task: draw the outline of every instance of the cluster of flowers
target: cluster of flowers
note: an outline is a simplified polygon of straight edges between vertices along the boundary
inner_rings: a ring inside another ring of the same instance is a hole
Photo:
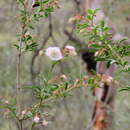
[[[40,123],[41,122],[43,126],[48,126],[46,125],[50,124],[50,121],[44,120],[46,119],[41,120],[40,116],[37,115],[33,118],[33,122],[38,123]]]
[[[40,50],[39,53],[39,55],[43,55],[44,54],[50,58],[51,60],[56,61],[62,60],[64,57],[65,56],[73,56],[77,55],[75,48],[72,46],[68,45],[64,47],[65,48],[61,50],[59,47],[49,47],[44,51],[45,50]]]
[[[46,126],[50,124],[51,122],[46,120],[45,118],[42,118],[40,114],[36,114],[33,118],[33,122],[35,123],[39,123],[43,125],[44,126]],[[22,113],[22,117],[26,116],[27,115],[32,114],[31,111],[25,110],[23,110]]]

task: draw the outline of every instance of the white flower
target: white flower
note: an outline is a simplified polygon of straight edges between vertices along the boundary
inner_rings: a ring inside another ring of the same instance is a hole
[[[40,118],[37,116],[35,116],[33,120],[36,124],[37,123],[40,121]]]
[[[63,56],[59,47],[50,47],[46,49],[45,54],[46,56],[50,57],[51,60],[58,61],[64,58],[63,57]]]
[[[71,56],[76,55],[77,55],[75,48],[72,46],[68,45],[66,46],[65,47],[64,52],[68,54],[69,55],[73,55]]]

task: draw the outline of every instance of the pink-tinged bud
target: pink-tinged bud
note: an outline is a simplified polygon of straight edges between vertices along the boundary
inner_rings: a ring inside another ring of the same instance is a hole
[[[110,75],[107,79],[107,82],[111,83],[113,80],[113,79]]]
[[[81,15],[73,17],[77,20],[85,19],[84,18],[84,16],[79,16]]]
[[[39,123],[40,119],[40,117],[39,116],[35,116],[33,120],[35,123]]]
[[[111,76],[104,74],[102,76],[102,81],[110,83],[113,82],[113,78]]]
[[[69,19],[69,22],[72,22],[77,20],[81,20],[85,18],[86,17],[82,16],[78,15],[80,16],[75,16]]]
[[[63,51],[65,55],[68,55],[73,56],[77,55],[75,48],[72,46],[69,45],[65,46],[65,47]]]

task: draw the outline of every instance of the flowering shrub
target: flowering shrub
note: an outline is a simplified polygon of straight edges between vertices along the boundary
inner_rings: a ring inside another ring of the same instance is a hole
[[[95,53],[95,60],[98,61],[103,61],[107,62],[107,66],[105,67],[109,68],[111,66],[109,65],[115,64],[121,67],[121,72],[126,72],[130,73],[130,70],[129,61],[126,60],[126,57],[130,56],[130,45],[126,43],[128,43],[127,39],[125,38],[113,40],[112,38],[112,34],[110,33],[110,29],[104,21],[102,20],[98,23],[93,22],[95,21],[96,14],[99,9],[94,9],[96,10],[90,9],[87,12],[87,16],[85,17],[80,16],[80,18],[79,20],[79,16],[77,16],[79,21],[76,27],[77,32],[82,34],[82,35],[86,37],[87,41],[87,46],[90,52],[92,52],[91,51]],[[90,79],[91,86],[93,86],[97,87],[97,82],[96,85],[93,77],[92,79]],[[111,77],[104,77],[103,75],[102,80],[106,81],[104,80],[108,79],[108,82],[112,80]],[[124,90],[130,90],[130,87],[125,88],[127,89],[121,89]],[[95,81],[97,79],[96,77]],[[74,20],[76,20],[75,18]]]
[[[58,98],[67,96],[69,91],[70,91],[75,88],[80,87],[78,83],[77,84],[70,82],[72,83],[69,82],[66,75],[57,76],[50,79],[46,77],[41,77],[40,79],[42,84],[38,85],[32,85],[23,87],[21,84],[21,63],[22,61],[21,56],[25,57],[24,56],[24,54],[30,51],[36,51],[39,45],[31,34],[35,29],[35,23],[39,21],[41,18],[45,18],[58,7],[58,0],[43,0],[45,1],[34,0],[31,6],[29,5],[28,1],[24,0],[17,0],[19,8],[19,12],[18,19],[20,23],[20,27],[21,33],[18,34],[18,43],[14,44],[17,50],[17,91],[15,99],[9,100],[1,99],[0,102],[0,107],[6,110],[5,115],[12,118],[17,122],[19,130],[23,130],[24,128],[24,120],[32,122],[30,123],[32,124],[27,127],[31,130],[36,126],[34,125],[41,124],[42,126],[46,126],[51,123],[50,122],[48,118],[50,115],[44,111],[43,110],[43,109],[56,99]],[[75,47],[71,46],[67,46],[63,49],[58,48],[60,47],[49,47],[45,50],[40,50],[39,53],[40,56],[45,55],[53,61],[54,61],[52,65],[52,69],[49,70],[51,76],[51,72],[55,65],[65,58],[64,57],[72,55],[72,56],[76,55]],[[25,91],[30,90],[32,92],[35,99],[32,103],[31,105],[26,108],[22,107],[23,88]]]
[[[24,128],[24,121],[30,121],[31,125],[28,126],[28,129],[32,130],[35,126],[35,125],[39,124],[43,126],[47,126],[51,122],[49,120],[50,113],[45,112],[44,109],[47,106],[57,99],[57,98],[66,97],[71,90],[75,88],[81,87],[81,83],[70,83],[66,75],[59,75],[52,78],[42,77],[39,79],[41,83],[40,85],[32,85],[23,87],[21,84],[21,63],[22,61],[21,56],[25,57],[24,56],[24,54],[30,51],[36,51],[38,46],[39,46],[35,39],[31,33],[35,28],[35,23],[39,21],[41,18],[45,18],[58,7],[58,0],[46,0],[44,1],[34,0],[31,7],[28,5],[28,1],[24,0],[17,0],[20,9],[18,17],[18,19],[20,23],[21,33],[17,35],[18,37],[18,44],[14,44],[17,50],[17,91],[15,99],[9,100],[1,99],[0,102],[0,107],[4,109],[5,109],[5,115],[12,118],[17,122],[19,130],[23,130]],[[63,49],[58,48],[60,47],[48,47],[48,48],[44,50],[40,50],[39,53],[40,56],[45,55],[51,60],[55,62],[52,63],[52,67],[49,71],[51,76],[51,73],[55,65],[65,59],[67,59],[63,57],[69,56],[73,56],[76,55],[75,47],[71,46],[67,46]],[[23,88],[25,91],[29,90],[32,92],[35,100],[28,107],[24,108],[22,107],[23,99],[22,101],[23,93]]]
[[[99,82],[110,82],[114,79],[111,77],[107,77],[104,75],[95,75],[94,77],[90,77],[85,76],[70,82],[67,76],[65,75],[56,76],[50,79],[46,77],[41,77],[42,84],[38,85],[27,86],[24,88],[22,88],[20,77],[21,77],[20,73],[21,55],[24,55],[25,52],[32,51],[36,51],[38,44],[35,40],[33,36],[29,33],[35,29],[34,23],[38,22],[41,18],[45,18],[58,7],[58,0],[49,0],[39,1],[35,0],[32,4],[31,9],[27,6],[27,0],[17,0],[20,7],[19,15],[19,19],[21,26],[22,33],[18,34],[18,38],[19,44],[13,44],[17,49],[18,53],[17,58],[17,94],[15,100],[10,101],[2,99],[1,103],[1,107],[7,110],[6,114],[10,115],[14,120],[16,120],[20,130],[23,130],[23,121],[27,120],[31,122],[31,126],[28,126],[29,129],[32,130],[35,125],[40,124],[45,126],[51,123],[48,120],[49,113],[46,113],[43,109],[57,98],[66,97],[70,91],[76,88],[83,87],[89,87],[87,86],[98,87]],[[123,67],[123,71],[129,72],[130,68],[128,65],[128,61],[122,59],[130,54],[129,50],[130,46],[122,43],[124,43],[125,39],[116,42],[119,44],[113,44],[114,40],[111,40],[111,34],[109,33],[109,29],[106,25],[104,21],[102,21],[97,25],[93,22],[95,15],[98,10],[88,10],[88,14],[86,17],[82,16],[76,16],[69,20],[72,21],[77,21],[82,23],[77,24],[77,32],[81,33],[88,38],[88,48],[92,48],[95,53],[95,57],[97,61],[107,61],[108,67],[114,63]],[[55,64],[65,59],[65,57],[77,55],[76,49],[72,46],[68,45],[61,49],[58,47],[48,47],[47,49],[38,51],[40,56],[45,55],[49,57],[53,61],[57,61],[52,66],[51,72]],[[27,90],[28,89],[32,91],[33,95],[36,100],[29,106],[23,110],[21,106],[22,103],[23,89]]]

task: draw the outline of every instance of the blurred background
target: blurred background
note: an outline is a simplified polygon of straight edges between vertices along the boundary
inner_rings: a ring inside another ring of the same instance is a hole
[[[17,19],[18,9],[15,0],[0,0],[0,98],[11,98],[15,96],[16,92],[16,50],[13,44],[17,43],[17,38],[16,36],[19,32],[19,23]],[[47,109],[47,111],[51,112],[53,116],[53,121],[48,126],[43,129],[48,130],[87,130],[87,127],[90,122],[91,118],[93,104],[94,98],[89,88],[81,88],[73,91],[72,94],[74,96],[69,96],[65,99],[58,100],[55,104],[52,105],[50,109]],[[73,37],[81,41],[85,41],[83,37],[73,31],[74,25],[68,22],[69,19],[79,13],[78,8],[79,3],[74,0],[61,0],[59,4],[61,7],[51,14],[51,22],[53,30],[51,30],[53,35],[47,41],[45,40],[47,36],[49,31],[48,27],[50,23],[49,18],[42,19],[39,23],[35,25],[36,31],[37,32],[33,32],[36,39],[39,44],[39,48],[41,47],[45,48],[49,46],[58,46],[62,47],[65,45],[72,45],[76,47],[78,52],[79,48],[78,43],[71,40],[66,33],[66,30],[73,34]],[[114,108],[114,115],[113,130],[130,130],[130,92],[120,92],[118,91],[120,87],[124,87],[130,83],[129,79],[130,76],[125,74],[120,75],[118,71],[117,71],[114,78],[119,81],[119,86],[117,89]],[[109,18],[116,29],[117,32],[125,36],[130,37],[130,0],[105,0],[102,4],[102,8],[105,14]],[[49,59],[43,56],[39,56],[32,52],[28,52],[22,59],[22,70],[21,74],[22,78],[22,85],[25,86],[31,84],[34,82],[38,82],[38,79],[36,77],[37,73],[41,75],[48,76],[49,72],[48,71],[50,67],[51,63]],[[52,75],[57,75],[64,74],[71,79],[75,79],[87,74],[86,69],[86,65],[82,60],[80,54],[78,56],[72,57],[63,63],[57,66],[54,71]],[[5,116],[0,109],[0,130],[16,130],[16,127],[14,123],[11,119],[7,119],[6,114]],[[25,107],[31,104],[32,99],[29,92],[25,90],[23,100],[24,98]],[[82,0],[78,0],[81,2]]]

